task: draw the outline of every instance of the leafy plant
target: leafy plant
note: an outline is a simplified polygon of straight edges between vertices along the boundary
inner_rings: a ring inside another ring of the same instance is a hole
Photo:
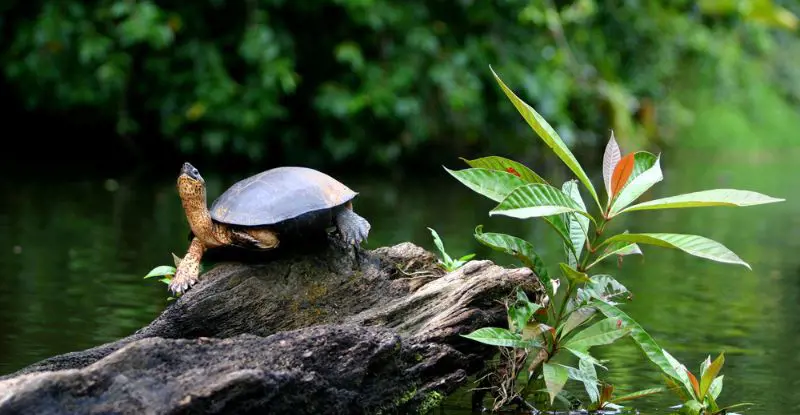
[[[669,387],[683,402],[679,411],[680,414],[693,415],[711,415],[724,414],[733,408],[751,405],[750,403],[740,403],[720,408],[716,401],[722,390],[724,375],[718,375],[724,363],[724,353],[722,353],[712,362],[709,355],[701,364],[700,380],[684,366],[665,352],[665,356],[669,359],[678,375],[679,379],[666,378],[666,382]]]
[[[620,403],[637,399],[649,396],[662,392],[664,388],[653,388],[641,390],[620,396],[614,397],[614,385],[603,383],[598,401],[589,406],[589,411],[606,410],[620,410],[624,408]]]
[[[713,261],[751,267],[723,244],[699,235],[671,233],[632,233],[628,231],[607,235],[608,225],[617,217],[637,211],[717,206],[750,206],[784,201],[755,192],[731,189],[706,190],[634,204],[639,197],[663,179],[660,155],[639,151],[623,154],[612,132],[601,164],[606,200],[602,200],[583,168],[557,133],[533,108],[514,94],[492,69],[494,77],[505,94],[532,129],[577,177],[555,187],[523,164],[502,157],[494,156],[465,161],[470,167],[460,170],[444,169],[468,188],[498,203],[489,213],[521,219],[541,218],[549,224],[561,238],[565,261],[558,264],[561,277],[551,276],[532,243],[507,234],[484,232],[482,225],[476,227],[474,236],[482,244],[514,256],[533,271],[544,286],[546,295],[541,305],[530,302],[524,294],[518,294],[516,302],[508,307],[509,329],[489,327],[479,329],[465,337],[487,344],[516,349],[527,356],[523,370],[517,371],[526,384],[512,393],[506,391],[495,409],[515,397],[530,398],[538,406],[552,406],[557,398],[569,402],[563,388],[569,379],[582,382],[593,408],[601,408],[614,403],[608,392],[600,393],[596,367],[606,367],[589,353],[592,347],[610,344],[623,337],[630,337],[653,363],[657,365],[669,379],[680,381],[686,377],[674,364],[675,360],[637,323],[617,306],[616,299],[628,294],[628,290],[610,275],[589,273],[596,265],[609,258],[643,254],[639,244],[670,248]],[[579,183],[583,185],[596,209],[595,215],[589,212],[581,194]],[[578,362],[577,368],[568,364],[575,358]]]
[[[144,278],[145,279],[161,277],[157,280],[167,285],[171,283],[172,278],[173,278],[181,259],[172,252],[172,255],[175,266],[164,265],[158,266],[152,269]],[[176,298],[171,296],[167,298],[168,301],[173,300],[183,295],[178,293]],[[201,265],[201,273],[202,271],[202,263]]]
[[[429,227],[431,233],[435,244],[440,253],[442,258],[437,261],[439,265],[448,272],[451,272],[459,268],[475,256],[475,254],[473,253],[465,255],[455,260],[451,258],[445,249],[442,240],[436,231]]]

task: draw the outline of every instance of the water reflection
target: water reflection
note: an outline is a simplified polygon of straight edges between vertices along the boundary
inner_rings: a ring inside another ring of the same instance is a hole
[[[799,268],[800,220],[795,213],[800,205],[793,195],[800,179],[790,173],[799,151],[789,150],[776,154],[708,153],[671,151],[664,159],[665,178],[647,198],[720,187],[749,189],[788,199],[785,203],[739,209],[727,208],[641,212],[617,221],[615,231],[698,233],[722,242],[753,266],[753,271],[732,265],[714,263],[665,249],[643,247],[646,257],[627,259],[621,271],[611,261],[604,270],[614,273],[634,292],[634,300],[624,308],[664,346],[695,371],[704,357],[726,350],[724,403],[738,401],[759,402],[748,414],[790,413],[800,408],[800,399],[794,395],[800,363],[795,352],[800,345]],[[151,267],[171,261],[170,252],[181,254],[186,248],[186,225],[171,177],[132,177],[109,181],[105,178],[84,181],[20,180],[0,184],[4,200],[0,210],[0,371],[5,374],[45,357],[92,346],[128,335],[154,318],[165,305],[165,287],[159,283],[141,279]],[[396,181],[362,177],[340,178],[360,193],[355,208],[373,224],[368,248],[410,240],[432,250],[428,225],[440,232],[449,251],[459,256],[472,251],[506,265],[515,265],[514,259],[488,251],[471,237],[475,225],[483,224],[486,231],[508,232],[532,241],[551,264],[561,254],[552,231],[539,222],[525,223],[507,218],[486,216],[493,203],[470,192],[444,173],[435,178]],[[659,375],[632,343],[627,342],[597,350],[597,355],[614,361],[607,378],[622,392],[661,385]],[[661,413],[677,402],[669,394],[637,402],[643,413]],[[211,197],[218,195],[237,178],[215,176],[205,168]],[[445,402],[444,414],[468,413],[468,394],[460,394]],[[581,387],[572,387],[573,393],[582,394]]]

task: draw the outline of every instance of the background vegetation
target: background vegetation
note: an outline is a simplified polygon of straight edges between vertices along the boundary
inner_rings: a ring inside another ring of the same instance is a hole
[[[15,140],[37,153],[100,150],[112,158],[138,156],[141,163],[168,154],[215,160],[342,165],[395,166],[421,160],[434,149],[447,155],[510,154],[523,161],[538,149],[513,109],[492,82],[489,66],[558,129],[568,146],[604,144],[612,127],[623,147],[649,141],[661,145],[680,139],[680,127],[694,121],[696,107],[750,98],[742,89],[756,77],[773,100],[796,106],[800,101],[800,71],[791,58],[800,56],[796,13],[800,13],[799,0],[604,1],[594,0],[403,1],[377,0],[263,0],[227,1],[69,0],[6,1],[1,4],[0,89],[8,125],[33,136],[50,137],[50,145],[43,149],[39,140]],[[699,83],[705,95],[689,98],[677,92],[695,90]]]

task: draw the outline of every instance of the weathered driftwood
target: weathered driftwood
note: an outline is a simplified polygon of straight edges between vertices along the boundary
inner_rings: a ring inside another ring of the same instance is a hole
[[[543,291],[528,268],[506,269],[486,261],[472,261],[457,271],[445,274],[436,267],[433,255],[410,243],[357,253],[333,241],[312,252],[286,253],[255,263],[220,263],[201,277],[201,281],[171,305],[150,324],[126,338],[94,348],[52,357],[0,379],[0,414],[111,413],[272,413],[315,414],[423,412],[467,381],[497,349],[460,337],[482,326],[506,324],[503,302],[519,286],[538,299]]]

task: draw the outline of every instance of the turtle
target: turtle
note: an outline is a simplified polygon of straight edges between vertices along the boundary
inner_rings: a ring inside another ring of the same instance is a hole
[[[208,248],[231,247],[260,251],[266,251],[276,249],[283,239],[294,237],[302,239],[307,234],[334,227],[338,230],[339,238],[356,247],[367,239],[371,226],[368,221],[354,212],[352,201],[359,194],[327,174],[308,167],[296,166],[284,166],[272,168],[239,181],[231,186],[208,207],[205,182],[199,170],[186,161],[182,166],[177,181],[177,188],[186,218],[191,230],[189,235],[190,241],[187,253],[179,263],[168,289],[177,295],[183,293],[198,281],[200,261]]]

